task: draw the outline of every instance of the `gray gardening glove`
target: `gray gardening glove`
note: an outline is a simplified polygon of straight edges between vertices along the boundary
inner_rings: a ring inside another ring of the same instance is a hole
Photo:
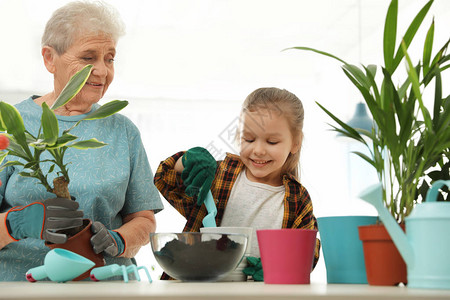
[[[64,198],[53,198],[38,202],[34,202],[25,206],[19,206],[11,208],[7,213],[6,220],[6,226],[10,236],[17,240],[28,238],[33,238],[42,239],[48,242],[60,244],[66,242],[68,237],[59,231],[75,228],[83,225],[83,211],[78,210],[79,203],[70,199]]]
[[[92,236],[90,240],[95,253],[103,252],[109,256],[113,257],[121,255],[125,249],[125,244],[123,239],[118,232],[107,229],[105,225],[97,221],[92,224],[91,230],[94,235]]]

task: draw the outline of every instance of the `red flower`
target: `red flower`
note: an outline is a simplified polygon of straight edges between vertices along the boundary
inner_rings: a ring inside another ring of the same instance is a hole
[[[0,134],[0,150],[4,150],[4,149],[8,148],[9,144],[9,139],[6,135]]]

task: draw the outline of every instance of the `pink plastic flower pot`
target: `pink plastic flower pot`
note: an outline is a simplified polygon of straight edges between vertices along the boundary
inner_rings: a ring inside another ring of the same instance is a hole
[[[259,245],[264,276],[264,282],[267,284],[310,284],[310,274],[312,269],[314,257],[314,252],[316,241],[317,230],[293,229],[270,229],[266,230],[257,230],[257,236]]]

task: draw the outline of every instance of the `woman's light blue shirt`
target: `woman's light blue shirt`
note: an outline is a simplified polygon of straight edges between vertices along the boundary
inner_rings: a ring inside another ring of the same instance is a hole
[[[76,141],[95,138],[109,145],[100,148],[83,150],[72,148],[67,149],[64,160],[68,167],[68,171],[70,179],[69,188],[70,193],[80,205],[80,209],[84,211],[84,217],[95,221],[99,221],[110,229],[118,229],[122,224],[122,217],[128,214],[144,210],[152,210],[156,213],[164,208],[159,193],[153,183],[153,175],[137,127],[126,117],[120,114],[116,114],[104,119],[83,121],[69,133],[79,137]],[[45,254],[49,251],[42,240],[28,238],[9,244],[0,250],[0,281],[9,281],[26,280],[25,274],[29,269],[43,264]],[[37,179],[23,177],[18,174],[23,168],[19,166],[11,166],[0,172],[0,179],[3,183],[0,189],[0,212],[4,212],[14,206],[25,205],[33,202],[55,197],[55,195],[47,192]],[[25,128],[36,137],[40,127],[42,108],[30,98],[16,105],[24,120]],[[62,131],[70,128],[86,115],[76,116],[57,116],[59,124],[60,136]],[[105,258],[108,264],[116,263],[120,265],[128,265],[132,263],[132,259],[122,258]],[[48,177],[51,185],[54,178],[58,176],[56,168]],[[43,163],[43,169],[45,173],[50,167],[50,163]],[[42,153],[42,159],[51,158],[50,154]],[[100,105],[95,104],[93,110],[97,109]]]

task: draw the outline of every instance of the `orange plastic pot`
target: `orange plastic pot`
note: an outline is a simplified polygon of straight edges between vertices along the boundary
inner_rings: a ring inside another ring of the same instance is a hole
[[[362,240],[367,279],[367,280],[370,285],[392,286],[402,283],[407,284],[407,271],[406,264],[393,242],[384,226],[385,225],[367,225],[365,226],[359,226],[358,229],[361,242]]]
[[[62,248],[71,251],[80,255],[94,262],[95,264],[94,268],[100,267],[105,265],[105,261],[102,254],[96,254],[93,250],[92,246],[90,242],[92,235],[91,229],[92,221],[88,219],[83,219],[83,228],[80,232],[73,236],[68,239],[66,243],[60,244],[45,243],[46,246],[52,249],[57,248]],[[72,281],[77,281],[82,280],[89,277],[92,268],[87,271],[74,279]]]

